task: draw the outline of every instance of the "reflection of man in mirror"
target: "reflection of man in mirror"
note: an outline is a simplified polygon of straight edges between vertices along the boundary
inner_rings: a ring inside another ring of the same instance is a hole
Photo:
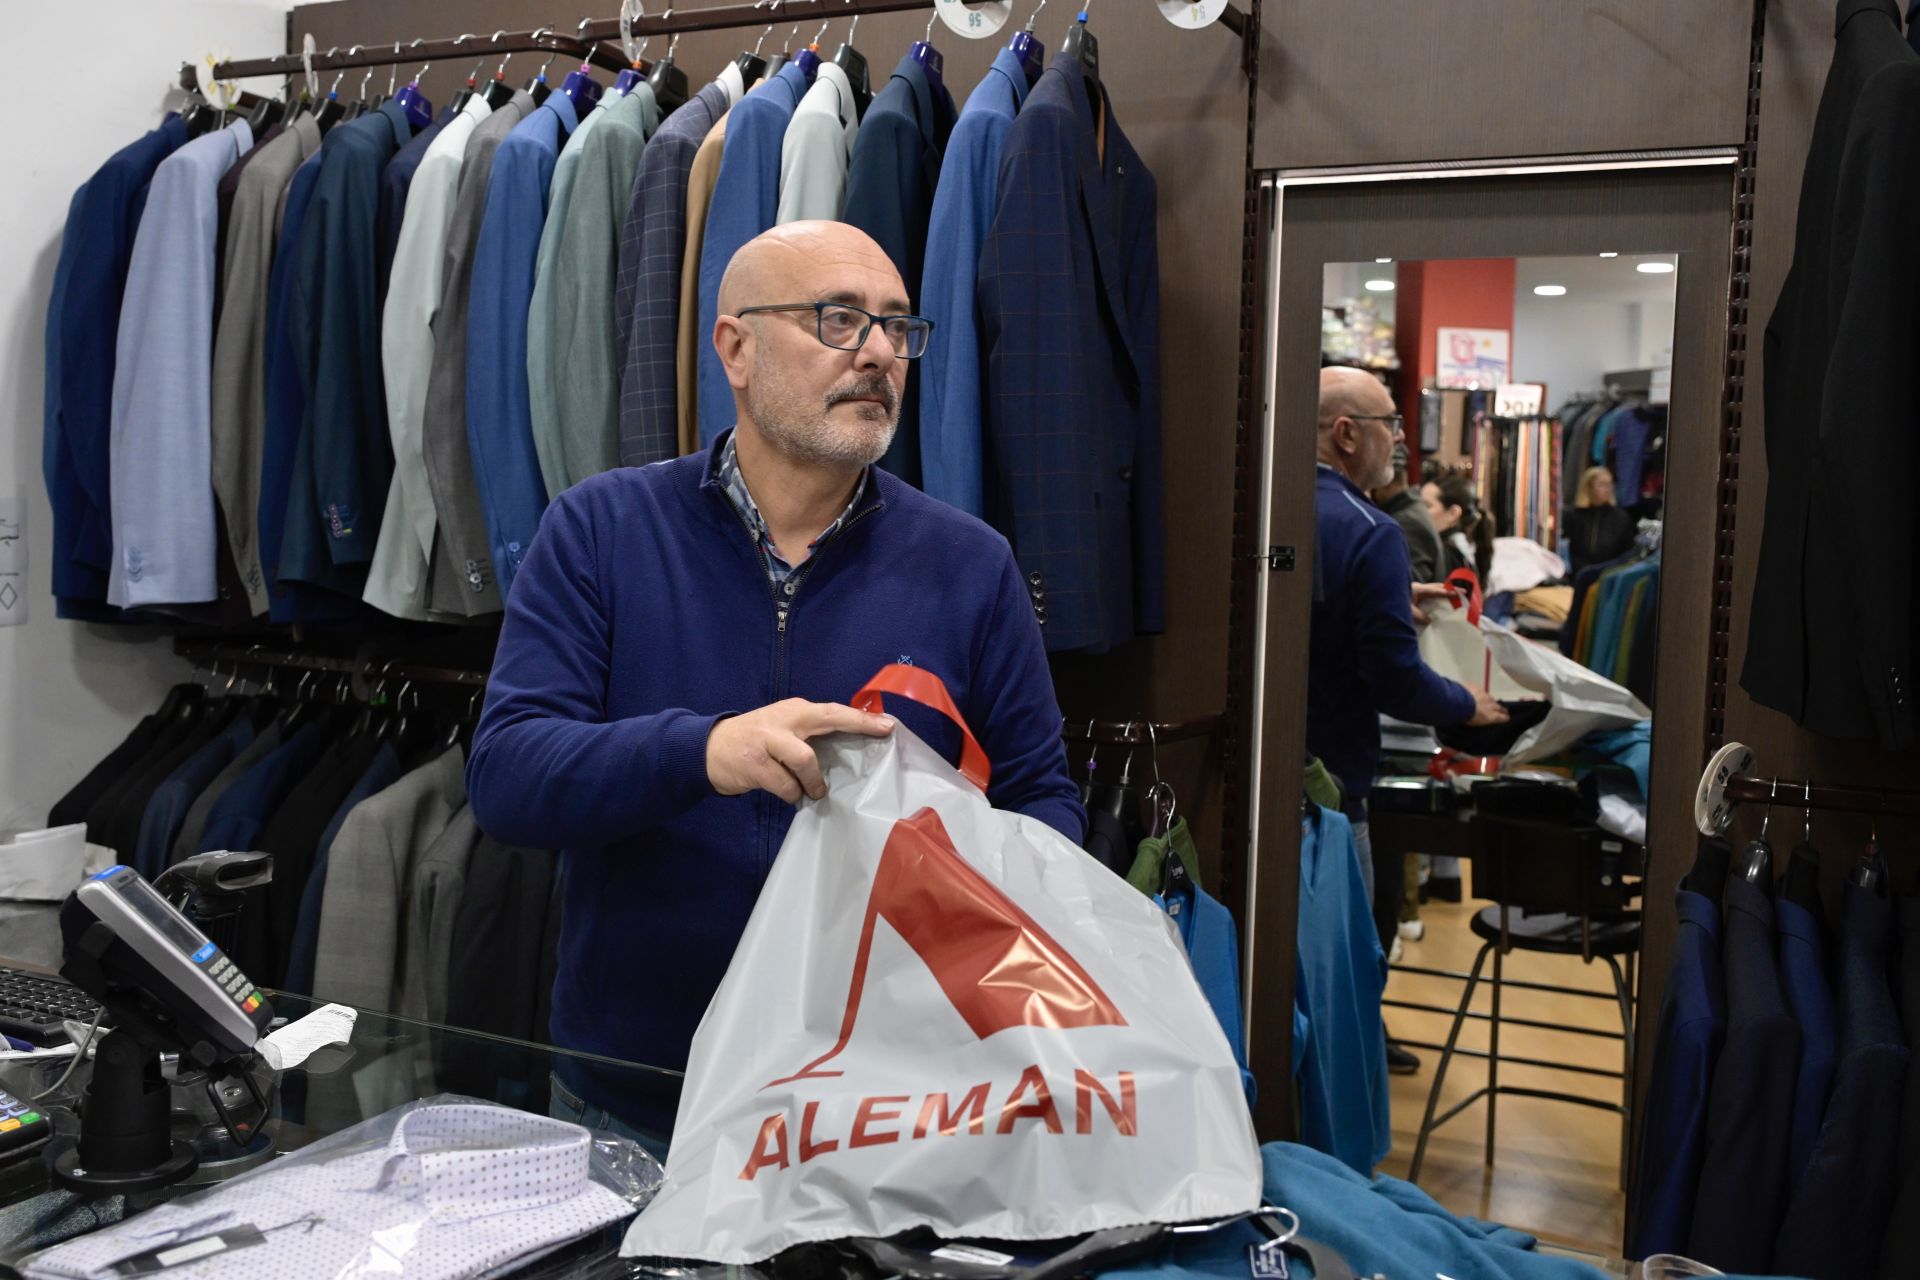
[[[1397,854],[1388,867],[1374,867],[1365,802],[1379,765],[1381,712],[1411,723],[1437,726],[1494,724],[1508,719],[1505,711],[1485,690],[1474,690],[1434,672],[1421,658],[1409,606],[1410,563],[1405,541],[1396,522],[1370,502],[1366,494],[1392,481],[1394,448],[1403,439],[1402,420],[1386,387],[1363,369],[1329,368],[1321,371],[1317,433],[1316,526],[1318,567],[1310,636],[1307,748],[1331,770],[1344,792],[1343,810],[1351,821],[1383,948],[1389,946],[1396,927],[1403,876]],[[1411,1053],[1390,1046],[1389,1065],[1398,1072],[1418,1069]]]
[[[1388,483],[1371,491],[1371,499],[1398,524],[1406,541],[1410,560],[1411,579],[1413,583],[1436,583],[1443,578],[1440,567],[1444,559],[1441,543],[1420,493],[1411,489],[1408,480],[1408,453],[1403,439],[1393,447],[1392,474]]]

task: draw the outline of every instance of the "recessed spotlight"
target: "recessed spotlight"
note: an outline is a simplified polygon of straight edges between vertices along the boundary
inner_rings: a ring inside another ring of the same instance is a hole
[[[1543,284],[1533,287],[1533,293],[1538,296],[1547,297],[1556,297],[1566,295],[1567,287],[1563,285],[1551,284]]]
[[[1390,263],[1394,260],[1389,257],[1381,257],[1374,260],[1376,264],[1386,264]]]
[[[1675,269],[1674,264],[1660,261],[1650,261],[1637,264],[1636,270],[1642,273],[1651,274],[1663,274],[1672,273]]]
[[[1606,259],[1616,258],[1620,255],[1616,252],[1602,252],[1597,255],[1601,258]]]
[[[1367,291],[1374,292],[1393,292],[1396,287],[1395,281],[1387,279],[1375,279],[1366,281],[1364,286]]]

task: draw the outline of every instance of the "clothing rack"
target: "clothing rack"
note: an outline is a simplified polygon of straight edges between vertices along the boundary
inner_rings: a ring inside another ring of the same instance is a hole
[[[1788,809],[1811,809],[1909,816],[1920,816],[1920,791],[1883,789],[1765,777],[1748,774],[1735,774],[1726,782],[1725,795],[1729,801]]]
[[[1070,742],[1104,745],[1154,745],[1158,743],[1211,737],[1223,723],[1223,716],[1213,715],[1172,722],[1133,721],[1099,721],[1077,722],[1069,720],[1063,729],[1063,737]]]
[[[560,34],[545,26],[532,31],[502,33],[495,39],[468,36],[418,41],[414,43],[368,45],[313,54],[310,60],[298,53],[222,62],[210,69],[213,80],[225,80],[355,68],[472,57],[481,53],[548,52],[570,54],[610,71],[624,70],[633,64],[622,52],[599,43],[622,38],[622,23],[617,19],[586,21],[571,35]],[[737,3],[698,9],[666,10],[659,15],[633,19],[627,31],[634,39],[739,28],[859,17],[890,12],[933,9],[937,0],[784,0],[771,10],[763,4]],[[1245,42],[1248,29],[1246,14],[1231,4],[1221,13],[1220,24]],[[182,87],[193,87],[193,68],[183,67]]]
[[[197,664],[211,666],[218,663],[322,672],[375,679],[432,684],[449,684],[475,688],[484,688],[488,678],[485,672],[390,662],[364,657],[335,657],[310,653],[268,650],[258,645],[247,646],[183,639],[176,641],[176,652]]]

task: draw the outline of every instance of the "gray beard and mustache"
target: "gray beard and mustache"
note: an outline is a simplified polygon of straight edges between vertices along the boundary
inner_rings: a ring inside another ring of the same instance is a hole
[[[901,396],[887,376],[869,373],[828,393],[817,412],[809,414],[778,389],[750,395],[750,410],[761,433],[770,445],[794,460],[810,464],[837,467],[872,465],[885,455],[897,429]],[[857,421],[851,424],[830,422],[828,415],[835,406],[850,401],[870,401],[857,407]]]

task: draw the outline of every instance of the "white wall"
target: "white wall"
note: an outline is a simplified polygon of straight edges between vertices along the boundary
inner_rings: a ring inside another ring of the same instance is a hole
[[[1515,381],[1546,383],[1549,412],[1574,392],[1599,390],[1604,372],[1647,367],[1642,357],[1643,320],[1638,303],[1603,300],[1583,302],[1573,297],[1545,298],[1527,294],[1516,299],[1512,345]],[[1672,309],[1668,308],[1659,343],[1671,343]]]
[[[285,49],[284,0],[100,0],[85,11],[86,51],[81,65],[59,51],[76,47],[75,10],[57,3],[8,6],[10,47],[46,51],[9,68],[9,98],[31,117],[0,133],[0,168],[10,179],[0,186],[0,493],[18,493],[25,499],[29,614],[25,626],[0,628],[0,830],[39,826],[49,808],[186,670],[161,634],[66,622],[55,617],[48,574],[51,516],[41,476],[45,312],[69,197],[111,153],[157,123],[181,95],[171,91],[180,64],[216,50],[244,58]]]

